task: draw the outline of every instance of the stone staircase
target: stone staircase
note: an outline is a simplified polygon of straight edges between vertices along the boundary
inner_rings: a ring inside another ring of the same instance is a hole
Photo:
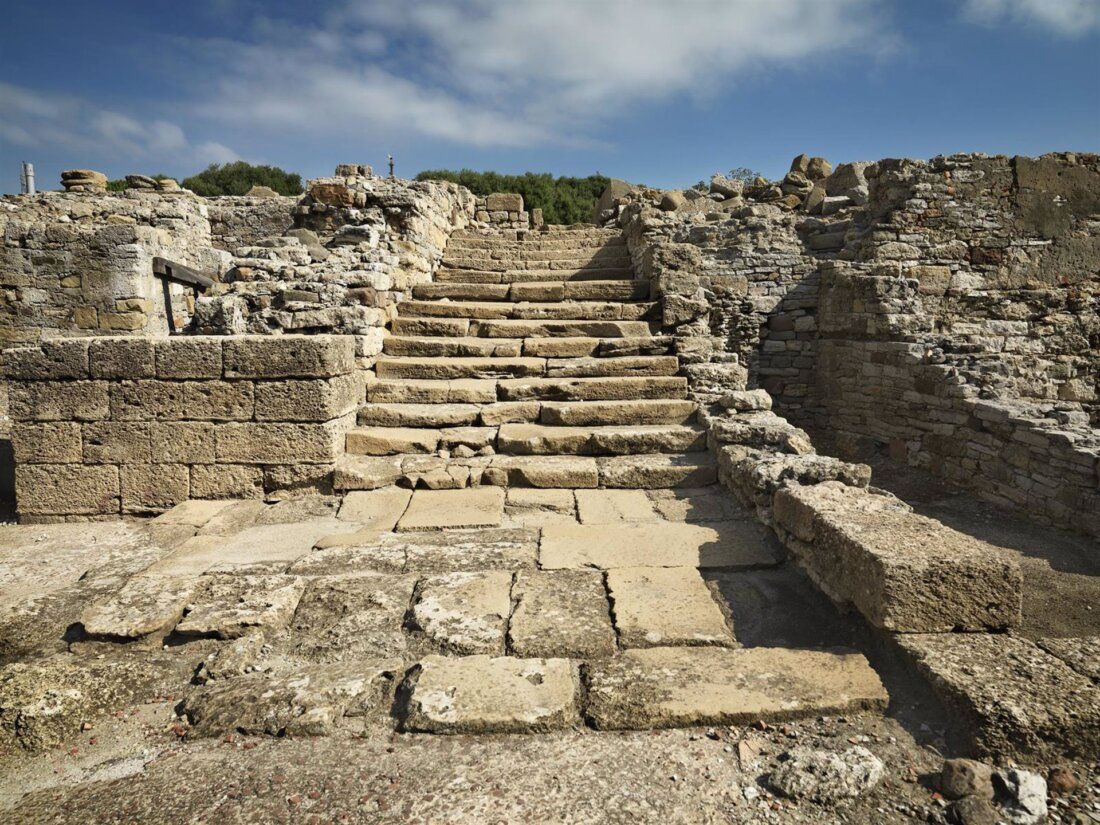
[[[635,279],[625,239],[615,230],[557,227],[513,237],[461,234],[452,237],[434,282],[415,286],[411,299],[401,303],[358,414],[358,426],[346,435],[346,453],[337,466],[336,487],[341,490],[371,489],[393,483],[439,490],[481,485],[587,488],[661,488],[710,484],[716,473],[683,378],[669,340],[656,333],[658,305],[650,300],[649,283]]]

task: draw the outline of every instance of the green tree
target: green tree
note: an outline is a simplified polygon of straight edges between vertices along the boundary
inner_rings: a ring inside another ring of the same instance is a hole
[[[253,165],[243,161],[237,161],[220,165],[212,164],[205,170],[182,181],[182,186],[202,196],[245,195],[254,185],[267,186],[282,195],[299,195],[303,190],[300,174],[290,173],[280,168],[267,165]]]
[[[125,178],[116,179],[108,181],[107,190],[113,192],[124,191],[127,187],[127,182]],[[158,181],[168,179],[172,176],[170,176],[159,172],[158,174],[149,176]]]
[[[607,177],[597,174],[582,178],[574,177],[555,177],[548,173],[526,173],[522,175],[505,175],[490,171],[480,172],[468,169],[456,170],[425,170],[416,175],[416,180],[447,180],[464,186],[480,197],[497,191],[522,194],[526,209],[542,208],[545,222],[553,224],[567,224],[589,222],[593,206],[610,181]]]

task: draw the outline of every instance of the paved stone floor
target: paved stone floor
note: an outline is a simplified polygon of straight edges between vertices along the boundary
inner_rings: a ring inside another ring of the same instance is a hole
[[[651,822],[905,822],[939,816],[928,777],[956,744],[938,707],[882,640],[853,618],[840,615],[790,563],[767,531],[718,488],[644,491],[476,488],[417,492],[392,487],[334,498],[188,503],[148,521],[0,527],[0,820],[17,822],[344,821],[411,822]],[[838,753],[864,746],[887,764],[886,778],[869,793],[836,806],[778,796],[767,779],[797,746]]]

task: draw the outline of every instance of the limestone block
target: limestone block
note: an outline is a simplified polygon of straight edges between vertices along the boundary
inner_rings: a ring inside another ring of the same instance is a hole
[[[155,373],[153,341],[147,339],[135,338],[103,338],[92,341],[89,347],[90,374],[93,378],[108,379],[138,379],[154,377]]]
[[[224,336],[174,336],[154,343],[156,376],[163,379],[214,379],[222,377],[223,351]]]
[[[873,625],[897,632],[939,632],[994,629],[1016,626],[1020,620],[1022,583],[1019,565],[986,543],[948,528],[937,521],[913,513],[898,500],[834,481],[810,486],[789,486],[775,493],[774,512],[776,523],[796,539],[787,543],[814,581],[836,601],[853,604]]]
[[[333,377],[351,372],[355,369],[355,341],[351,336],[309,335],[283,335],[279,336],[233,336],[225,339],[223,352],[225,376],[229,378],[296,378]]]
[[[225,639],[238,638],[252,628],[278,629],[286,626],[292,618],[305,587],[305,580],[296,576],[276,575],[214,575],[206,577],[206,585],[189,604],[184,618],[176,627],[177,632],[186,635],[212,636]]]
[[[407,509],[398,524],[399,531],[450,529],[499,526],[503,517],[504,491],[496,487],[475,487],[461,490],[415,490]]]
[[[412,615],[417,628],[444,652],[460,655],[487,654],[503,655],[506,626],[511,609],[512,572],[503,570],[454,572],[425,578],[418,585]]]
[[[83,425],[83,462],[89,464],[112,464],[147,463],[153,461],[151,434],[152,425],[144,422],[95,422]]]
[[[885,709],[889,697],[879,678],[862,654],[760,647],[747,649],[658,647],[625,651],[621,656],[593,663],[589,671],[586,715],[600,730],[644,729],[702,725],[740,725],[762,720],[772,722],[815,716]]]
[[[279,493],[290,496],[296,492],[314,493],[322,495],[331,495],[333,490],[333,468],[331,463],[299,463],[265,466],[263,472],[263,482],[265,491],[269,494]]]
[[[540,732],[566,729],[577,723],[578,678],[575,666],[567,659],[522,659],[479,655],[467,657],[430,656],[421,660],[410,683],[407,702],[399,711],[403,730],[459,734]]]
[[[734,646],[735,642],[725,617],[708,585],[694,567],[635,567],[609,570],[607,576],[607,588],[614,607],[614,619],[621,646],[627,648],[679,645],[709,645]],[[668,605],[675,605],[675,610],[669,610]]]
[[[218,463],[268,464],[307,463],[333,463],[342,452],[343,430],[340,418],[324,424],[260,423],[228,423],[215,428],[215,453]]]
[[[151,452],[151,460],[166,463],[203,464],[213,464],[215,460],[215,443],[214,434],[215,424],[203,422],[168,421],[147,424],[150,436]]]
[[[196,593],[202,581],[197,577],[135,576],[126,582],[121,590],[108,598],[85,608],[80,618],[86,632],[91,638],[110,639],[137,639],[170,631],[182,615],[186,605]]]
[[[359,372],[324,379],[275,381],[258,381],[255,385],[255,418],[260,421],[309,422],[322,422],[341,417],[355,410],[362,401],[364,393],[364,378]]]
[[[188,466],[183,464],[125,464],[119,468],[121,480],[122,511],[128,513],[162,512],[189,498],[190,492],[190,471]]]
[[[264,492],[263,474],[260,467],[240,464],[209,464],[191,466],[191,494],[193,498],[206,499],[241,498],[246,499],[262,497]]]
[[[12,425],[11,438],[16,464],[35,464],[44,463],[57,464],[80,463],[82,458],[81,425],[74,422],[52,422],[39,424],[27,423],[16,423]]]
[[[518,657],[558,657],[589,658],[613,655],[616,651],[616,635],[611,623],[609,606],[602,576],[599,572],[576,570],[555,571],[519,571],[511,594],[515,603],[508,629],[508,638],[511,652]]]
[[[623,522],[649,522],[658,521],[658,517],[650,500],[644,490],[623,490],[577,490],[575,494],[579,521],[583,524],[613,524]]]
[[[52,465],[51,464],[16,466],[16,493],[17,509],[20,515],[87,515],[116,513],[120,511],[119,497],[120,493],[119,472],[116,466],[86,466],[78,464]]]
[[[9,413],[15,421],[93,421],[107,419],[109,412],[108,383],[99,381],[16,381],[9,384]]]
[[[51,380],[80,379],[88,377],[88,339],[55,339],[44,341],[38,346],[7,349],[3,352],[4,374],[9,380]]]
[[[486,208],[489,212],[519,212],[523,211],[523,200],[522,195],[514,193],[494,193],[486,196],[485,202]]]
[[[593,458],[566,456],[495,456],[486,474],[491,483],[501,486],[524,485],[539,488],[596,488],[599,482],[599,471],[597,463]]]

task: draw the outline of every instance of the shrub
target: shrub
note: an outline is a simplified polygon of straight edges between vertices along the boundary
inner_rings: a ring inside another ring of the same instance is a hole
[[[206,197],[225,195],[244,195],[255,185],[266,186],[282,195],[299,195],[303,190],[300,174],[290,173],[280,168],[266,165],[253,165],[243,161],[237,161],[220,165],[212,164],[205,170],[182,181],[182,186]]]
[[[597,174],[582,178],[572,177],[555,177],[548,173],[526,173],[522,175],[505,175],[490,171],[485,172],[463,169],[459,171],[447,170],[425,170],[416,175],[416,180],[446,180],[465,186],[477,195],[482,196],[497,192],[520,193],[527,209],[542,208],[545,222],[553,224],[567,224],[589,222],[595,202],[611,180],[607,177]]]

